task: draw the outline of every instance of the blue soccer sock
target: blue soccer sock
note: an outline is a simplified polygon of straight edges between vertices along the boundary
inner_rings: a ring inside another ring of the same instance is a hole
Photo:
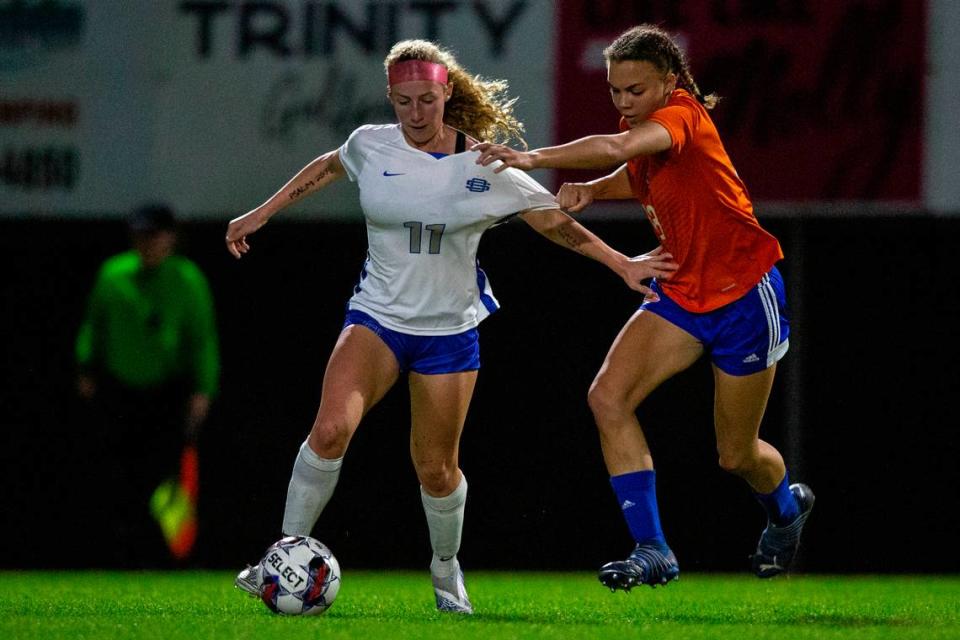
[[[776,526],[784,526],[793,521],[799,514],[799,506],[795,497],[789,488],[789,474],[785,473],[784,478],[773,492],[766,494],[754,493],[754,495],[767,512],[769,520]]]
[[[610,481],[622,510],[629,529],[637,544],[648,543],[666,547],[665,538],[661,528],[656,496],[656,476],[654,470],[645,470],[610,477]]]

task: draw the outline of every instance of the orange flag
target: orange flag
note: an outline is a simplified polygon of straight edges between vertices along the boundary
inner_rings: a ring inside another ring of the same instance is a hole
[[[197,530],[196,508],[199,489],[199,468],[197,452],[195,446],[186,444],[181,455],[179,478],[172,477],[163,481],[152,494],[150,502],[151,513],[158,523],[171,553],[177,560],[184,560],[190,556],[196,540]]]

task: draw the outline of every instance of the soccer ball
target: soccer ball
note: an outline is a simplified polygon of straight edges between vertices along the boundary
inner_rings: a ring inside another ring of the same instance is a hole
[[[268,548],[260,564],[262,583],[259,596],[270,610],[281,615],[310,615],[323,613],[332,605],[340,587],[340,573],[339,564],[328,547],[313,538],[305,536],[288,536],[276,542]]]

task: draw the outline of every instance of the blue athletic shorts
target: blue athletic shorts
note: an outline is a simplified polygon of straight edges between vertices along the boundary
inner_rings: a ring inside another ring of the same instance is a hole
[[[366,327],[375,333],[393,352],[399,364],[401,372],[412,371],[422,374],[442,374],[476,370],[480,369],[479,346],[479,331],[475,328],[459,334],[435,336],[424,336],[401,333],[382,326],[379,322],[365,312],[348,309],[343,327],[358,325]]]
[[[780,360],[788,350],[789,322],[786,312],[786,303],[783,280],[778,270],[774,266],[751,291],[737,300],[713,311],[700,314],[686,311],[669,298],[654,280],[650,286],[660,297],[659,301],[642,303],[641,309],[655,313],[693,336],[701,343],[714,364],[729,375],[743,376],[762,371]]]

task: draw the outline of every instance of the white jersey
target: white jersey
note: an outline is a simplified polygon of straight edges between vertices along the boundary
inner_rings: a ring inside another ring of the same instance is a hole
[[[399,125],[364,125],[354,131],[338,152],[349,179],[358,183],[367,229],[368,257],[347,308],[365,312],[389,329],[415,335],[452,335],[471,329],[499,307],[487,279],[475,257],[481,236],[491,225],[519,211],[558,208],[554,197],[525,173],[511,168],[495,175],[493,167],[476,165],[477,152],[463,152],[438,159],[407,144]]]

